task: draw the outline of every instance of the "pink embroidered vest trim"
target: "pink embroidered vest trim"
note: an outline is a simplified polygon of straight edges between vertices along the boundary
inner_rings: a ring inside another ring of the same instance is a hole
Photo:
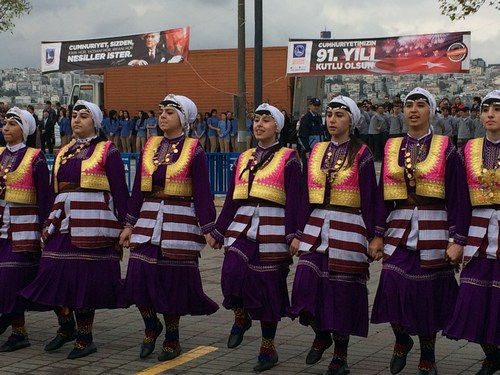
[[[41,150],[32,148],[27,148],[26,152],[22,160],[16,170],[12,171],[7,174],[7,178],[5,182],[6,186],[5,196],[5,200],[11,202],[27,204],[37,204],[37,199],[36,190],[33,177],[33,168],[34,162]],[[4,152],[5,148],[0,148],[0,155]]]
[[[193,161],[198,143],[197,139],[185,138],[183,146],[180,155],[176,162],[167,166],[166,171],[164,193],[173,196],[193,196],[192,185],[192,178],[190,168]],[[144,148],[141,169],[141,191],[147,192],[152,190],[152,176],[156,168],[153,162],[153,157],[157,150],[163,138],[164,137],[151,137],[147,142]]]
[[[285,181],[285,168],[286,162],[291,154],[295,153],[295,150],[287,148],[280,148],[273,156],[269,163],[257,171],[254,178],[250,192],[248,190],[250,170],[248,170],[240,177],[242,171],[246,168],[255,149],[250,149],[241,154],[238,160],[236,168],[235,187],[233,194],[233,199],[247,199],[250,197],[262,199],[276,203],[284,206],[286,202]]]
[[[482,158],[484,143],[484,138],[477,138],[471,140],[465,145],[464,150],[467,183],[468,185],[470,198],[472,206],[495,205],[500,203],[500,174],[492,173],[488,169],[486,172],[482,171]],[[487,185],[488,189],[483,188]]]
[[[359,159],[367,146],[363,145],[357,153],[352,166],[348,168],[345,164],[338,171],[335,179],[331,184],[330,204],[344,206],[359,208],[361,204],[359,189]],[[309,199],[311,204],[323,204],[326,187],[326,176],[321,169],[322,162],[326,151],[330,142],[322,142],[316,144],[311,152],[308,171],[308,179]]]
[[[416,194],[421,196],[445,199],[446,152],[449,142],[449,137],[433,134],[429,150],[426,159],[416,164],[415,174],[416,188]],[[384,167],[382,173],[382,179],[384,186],[384,200],[394,200],[407,199],[407,190],[403,167],[399,165],[398,159],[403,139],[402,137],[388,139],[386,144],[384,154]]]

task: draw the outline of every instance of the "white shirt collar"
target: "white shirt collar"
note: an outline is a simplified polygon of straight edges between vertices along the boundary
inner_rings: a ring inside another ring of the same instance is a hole
[[[7,145],[6,147],[9,151],[13,153],[18,151],[26,147],[26,144],[22,143],[20,143],[13,146],[11,146]]]

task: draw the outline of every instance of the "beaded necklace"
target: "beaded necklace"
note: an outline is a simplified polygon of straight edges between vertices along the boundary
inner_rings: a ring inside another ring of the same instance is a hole
[[[498,146],[495,149],[495,154],[493,166],[492,168],[487,168],[486,165],[491,164],[486,162],[484,158],[482,158],[482,162],[480,174],[479,179],[481,183],[481,187],[480,187],[482,198],[493,198],[494,194],[493,189],[496,183],[496,172],[500,165],[500,155],[498,152]]]
[[[168,143],[165,148],[164,144],[158,148],[155,152],[153,158],[153,163],[155,166],[155,170],[162,164],[168,165],[173,164],[173,155],[177,154],[179,151],[177,147],[180,142],[179,140],[175,143]]]
[[[341,169],[345,162],[346,158],[347,148],[343,147],[339,148],[334,151],[332,142],[330,144],[327,153],[327,157],[325,160],[325,168],[322,169],[323,173],[325,173],[329,182],[332,183],[336,178],[340,169]],[[335,158],[336,160],[334,164]]]
[[[77,143],[69,148],[61,157],[61,164],[65,164],[71,159],[77,156],[86,148],[91,145],[91,141],[88,141],[84,143],[79,143],[76,147],[74,146],[78,144]]]
[[[2,160],[2,162],[0,162],[0,195],[4,193],[6,189],[6,181],[8,177],[8,174],[11,170],[12,166],[16,159],[16,155],[10,155],[5,159],[7,160]]]
[[[427,148],[425,144],[418,141],[410,149],[408,139],[407,137],[406,145],[400,149],[404,152],[404,168],[406,176],[408,180],[408,184],[412,187],[416,187],[415,173],[417,164],[424,160],[427,152]]]

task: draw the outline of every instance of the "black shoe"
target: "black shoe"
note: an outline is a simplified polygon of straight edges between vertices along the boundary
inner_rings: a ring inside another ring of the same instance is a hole
[[[327,339],[322,342],[322,344],[325,344],[320,348],[316,348],[314,344],[314,342],[307,355],[305,363],[310,365],[316,363],[321,359],[324,352],[327,349],[331,346],[333,342],[330,334],[328,334]]]
[[[257,372],[260,372],[268,370],[275,366],[275,365],[278,361],[278,355],[276,350],[269,361],[260,361],[260,359],[254,367],[253,370]]]
[[[141,346],[140,357],[142,359],[144,359],[148,357],[154,350],[156,341],[163,329],[163,326],[160,321],[157,327],[156,333],[154,337],[150,342],[146,343],[143,342]]]
[[[75,331],[67,335],[64,335],[58,332],[54,339],[53,339],[45,346],[44,350],[48,352],[56,350],[60,348],[66,343],[73,341],[76,339],[76,331]]]
[[[425,370],[419,369],[417,373],[417,375],[438,375],[437,367],[433,367],[431,370]]]
[[[477,374],[475,375],[492,375],[496,372],[500,370],[500,360],[497,361],[492,363],[489,363],[487,366],[483,361],[483,364],[481,368]]]
[[[94,343],[92,343],[87,346],[82,348],[83,347],[76,347],[71,351],[67,357],[67,359],[73,359],[82,358],[87,356],[98,351]]]
[[[173,359],[179,356],[182,351],[182,349],[180,345],[178,345],[171,351],[166,351],[163,349],[161,353],[158,357],[158,360],[163,362],[164,361],[168,361]]]
[[[30,346],[30,343],[27,337],[25,337],[21,340],[8,340],[1,346],[0,347],[0,352],[12,352],[20,349],[25,348]]]
[[[350,373],[350,369],[348,367],[347,363],[346,363],[338,369],[336,370],[332,369],[328,369],[324,374],[325,375],[346,375]]]
[[[227,347],[230,348],[235,348],[240,345],[243,339],[244,333],[251,328],[252,324],[252,320],[250,319],[249,318],[245,326],[241,329],[240,328],[240,333],[236,334],[230,333],[229,337],[228,338]]]
[[[3,315],[1,316],[0,317],[0,335],[4,333],[11,324],[11,320],[5,317],[7,316]]]
[[[408,349],[405,355],[399,356],[394,353],[391,359],[390,366],[390,371],[392,375],[397,374],[401,372],[404,368],[406,365],[407,360],[407,356],[414,344],[413,340],[410,336],[409,339],[410,339]]]

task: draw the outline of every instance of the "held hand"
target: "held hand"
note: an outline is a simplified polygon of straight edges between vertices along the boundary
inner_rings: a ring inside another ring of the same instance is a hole
[[[381,237],[376,236],[370,241],[369,248],[369,254],[373,259],[377,261],[381,259],[383,255],[383,238]]]
[[[219,249],[221,248],[221,244],[209,233],[208,233],[204,235],[207,243],[211,248],[215,249]]]
[[[294,238],[291,243],[289,248],[290,250],[291,255],[293,256],[297,255],[298,256],[299,247],[300,243],[300,240],[296,238]]]
[[[445,253],[445,260],[449,262],[451,263],[449,264],[455,265],[460,264],[462,261],[464,246],[454,243],[449,243]]]
[[[121,231],[119,239],[119,244],[122,248],[129,248],[130,244],[130,241],[132,233],[132,229],[130,227],[126,227]]]

